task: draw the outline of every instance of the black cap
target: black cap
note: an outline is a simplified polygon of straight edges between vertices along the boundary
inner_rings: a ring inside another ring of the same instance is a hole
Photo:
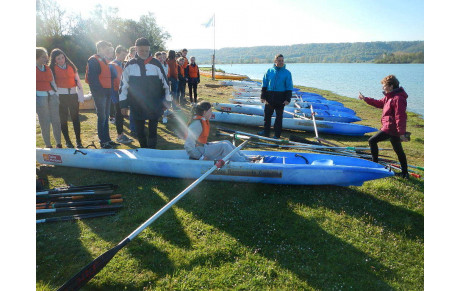
[[[148,40],[146,38],[142,37],[140,38],[138,38],[135,42],[135,46],[150,46],[150,44]]]

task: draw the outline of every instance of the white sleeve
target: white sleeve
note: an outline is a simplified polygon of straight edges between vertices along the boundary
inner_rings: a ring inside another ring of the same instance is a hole
[[[123,101],[127,99],[128,90],[129,86],[129,73],[130,67],[128,64],[124,69],[122,73],[122,75],[120,83],[121,91],[119,95],[119,101]]]

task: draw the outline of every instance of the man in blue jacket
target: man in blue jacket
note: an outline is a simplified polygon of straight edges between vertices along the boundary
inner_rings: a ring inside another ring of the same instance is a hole
[[[270,133],[271,121],[274,112],[276,112],[276,117],[274,125],[274,131],[275,133],[274,138],[280,138],[282,130],[282,124],[284,107],[290,103],[292,95],[293,86],[291,73],[286,68],[284,64],[284,58],[282,54],[275,55],[274,66],[267,71],[263,78],[263,81],[261,95],[261,101],[265,103],[264,114],[264,130],[257,134],[269,137]]]

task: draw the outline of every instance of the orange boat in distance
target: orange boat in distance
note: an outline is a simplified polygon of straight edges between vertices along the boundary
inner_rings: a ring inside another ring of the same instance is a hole
[[[242,75],[225,73],[219,72],[215,72],[215,79],[224,79],[239,80],[248,79],[248,76]],[[212,71],[206,71],[200,70],[200,75],[212,78]]]

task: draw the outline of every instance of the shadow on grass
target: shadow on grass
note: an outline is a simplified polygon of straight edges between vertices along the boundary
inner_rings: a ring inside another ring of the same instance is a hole
[[[386,290],[392,287],[386,283],[397,280],[395,272],[351,244],[325,230],[322,226],[322,217],[304,217],[294,212],[293,205],[299,205],[304,208],[315,210],[324,208],[337,214],[344,213],[372,225],[380,226],[389,231],[413,239],[423,239],[423,216],[412,211],[392,204],[352,188],[325,186],[319,187],[269,185],[265,184],[235,184],[205,181],[180,202],[176,206],[192,214],[198,219],[232,236],[249,250],[277,263],[280,267],[293,273],[314,288],[323,289],[361,288],[365,285],[368,290]],[[62,177],[65,181],[76,185],[123,182],[124,187],[123,191],[127,191],[125,207],[118,215],[118,226],[108,232],[105,227],[112,218],[84,221],[101,238],[114,244],[122,240],[128,233],[121,234],[117,228],[133,230],[159,209],[167,202],[154,192],[162,192],[169,201],[190,184],[191,180],[172,179],[58,167],[43,167],[38,173],[40,177],[53,176]],[[144,239],[142,235],[125,248],[139,262],[142,268],[152,271],[160,276],[173,275],[176,270],[166,254]],[[191,243],[174,211],[170,210],[154,223],[154,231],[160,234],[163,239],[182,248],[191,248]],[[215,267],[235,260],[237,253],[223,253],[218,251],[192,259],[183,269],[191,270],[205,262]],[[57,278],[68,278],[93,259],[79,243],[79,233],[71,225],[67,227],[71,234],[72,244],[81,259],[71,267],[66,267],[69,271]],[[47,258],[49,252],[36,257],[42,266],[52,263]],[[423,182],[410,179],[412,186],[419,190],[423,189]],[[122,283],[109,286],[100,286],[115,290],[124,289]],[[60,258],[61,263],[69,262],[68,252]],[[48,276],[40,280],[53,280]]]

